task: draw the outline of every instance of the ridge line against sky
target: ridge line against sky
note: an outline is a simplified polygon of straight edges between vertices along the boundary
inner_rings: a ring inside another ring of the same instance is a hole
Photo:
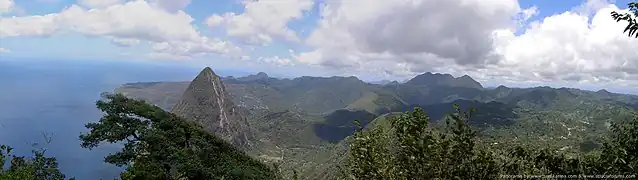
[[[190,66],[211,66],[217,69],[245,69],[281,74],[328,76],[335,75],[346,76],[355,75],[363,79],[381,79],[400,80],[425,72],[440,72],[459,76],[467,74],[486,85],[575,87],[588,89],[609,88],[632,90],[638,88],[638,41],[621,34],[626,22],[617,23],[611,19],[610,12],[625,8],[628,0],[607,1],[603,0],[574,1],[526,0],[259,0],[220,0],[214,1],[190,0],[0,0],[0,58],[80,59],[87,60],[106,59],[126,61],[139,60],[153,62],[175,62]]]

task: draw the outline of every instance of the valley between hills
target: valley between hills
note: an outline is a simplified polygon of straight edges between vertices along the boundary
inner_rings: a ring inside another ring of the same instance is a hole
[[[124,84],[114,91],[128,97],[145,101],[197,123],[251,156],[264,162],[277,163],[284,172],[297,171],[300,177],[310,179],[329,179],[333,177],[337,166],[343,162],[348,150],[348,143],[358,127],[353,120],[358,120],[365,129],[375,126],[387,126],[389,118],[406,111],[410,111],[417,107],[422,108],[436,127],[443,127],[447,114],[454,111],[454,103],[464,110],[475,108],[476,112],[469,121],[470,125],[477,129],[479,139],[486,144],[496,147],[514,144],[530,144],[537,147],[557,149],[568,155],[588,152],[601,146],[612,124],[631,119],[638,106],[638,96],[634,95],[612,93],[605,90],[591,91],[569,88],[536,87],[532,88],[514,88],[502,86],[487,89],[469,76],[455,77],[448,74],[426,73],[417,76],[404,83],[388,82],[381,84],[367,83],[355,77],[301,77],[290,79],[270,78],[265,72],[243,77],[220,77],[208,66],[190,82],[140,82]]]

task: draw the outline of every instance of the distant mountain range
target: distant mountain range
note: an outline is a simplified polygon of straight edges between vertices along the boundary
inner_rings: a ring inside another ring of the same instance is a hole
[[[307,177],[317,179],[329,178],[331,165],[339,161],[345,150],[345,140],[356,130],[352,120],[360,120],[363,125],[383,123],[391,115],[421,106],[436,123],[452,110],[452,104],[459,104],[463,109],[476,108],[477,112],[470,123],[481,130],[482,137],[487,141],[498,139],[500,141],[532,141],[549,146],[563,147],[567,151],[583,151],[579,146],[584,142],[599,142],[602,133],[606,133],[612,120],[627,119],[638,106],[638,96],[612,93],[605,90],[595,92],[577,89],[541,87],[529,88],[513,88],[502,86],[486,88],[469,76],[454,77],[448,74],[426,73],[417,76],[403,83],[386,81],[374,83],[367,83],[355,77],[311,77],[307,76],[290,79],[273,78],[264,73],[260,73],[243,77],[219,77],[210,68],[206,68],[191,82],[142,82],[125,84],[114,91],[131,97],[145,100],[186,118],[200,123],[210,131],[245,149],[248,153],[265,161],[281,161],[284,168],[296,169]]]

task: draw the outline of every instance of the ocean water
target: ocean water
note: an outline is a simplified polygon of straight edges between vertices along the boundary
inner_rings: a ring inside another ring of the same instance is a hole
[[[153,65],[146,63],[134,63],[95,61],[18,60],[12,60],[0,59],[0,144],[12,145],[18,155],[29,155],[34,148],[47,148],[46,156],[55,156],[58,160],[61,170],[68,176],[73,176],[80,180],[89,179],[112,179],[120,174],[121,168],[103,162],[103,157],[110,152],[119,150],[119,145],[107,144],[92,150],[81,148],[78,136],[83,132],[88,132],[83,124],[98,121],[101,116],[101,112],[95,108],[95,102],[100,99],[100,92],[111,92],[123,83],[151,81],[178,81],[189,80],[196,76],[199,69],[175,65]],[[46,144],[44,134],[51,138],[51,142]]]

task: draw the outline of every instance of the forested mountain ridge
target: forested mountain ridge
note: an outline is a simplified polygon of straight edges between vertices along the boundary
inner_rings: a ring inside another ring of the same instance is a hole
[[[406,84],[411,85],[434,86],[462,87],[471,88],[481,89],[484,87],[480,83],[471,78],[470,76],[466,75],[456,78],[449,74],[445,74],[435,73],[426,72],[426,73],[416,76],[405,83]]]
[[[609,124],[621,119],[629,119],[638,101],[637,96],[611,93],[603,91],[595,92],[569,88],[536,87],[532,88],[512,88],[501,86],[491,89],[483,88],[468,76],[457,78],[442,74],[423,73],[418,79],[442,79],[437,81],[445,83],[427,84],[431,82],[394,83],[383,85],[368,84],[354,77],[303,77],[291,79],[281,79],[270,77],[264,73],[243,77],[230,77],[222,78],[233,101],[244,113],[251,128],[255,133],[255,148],[248,153],[265,161],[281,162],[284,169],[297,169],[303,175],[315,176],[324,173],[336,162],[331,156],[339,156],[337,152],[344,153],[344,141],[357,130],[352,121],[356,119],[364,126],[386,113],[407,111],[417,107],[424,109],[434,122],[441,120],[452,110],[452,104],[460,104],[463,109],[476,108],[478,113],[469,124],[481,128],[478,136],[487,141],[529,142],[548,147],[558,148],[568,152],[580,152],[589,146],[598,147],[603,140],[599,137],[609,132]],[[169,97],[186,89],[188,82],[127,83],[115,91],[131,97],[147,100],[162,107],[171,107],[177,97]]]
[[[451,85],[441,84],[432,85],[409,83],[400,83],[381,85],[366,83],[354,77],[303,77],[291,79],[281,79],[268,77],[265,73],[261,73],[260,78],[232,77],[222,78],[233,101],[236,105],[252,110],[267,110],[277,112],[287,110],[301,111],[313,114],[326,114],[343,108],[352,109],[362,108],[368,111],[378,111],[365,106],[374,103],[386,102],[388,107],[399,106],[425,105],[451,102],[459,99],[474,100],[482,102],[496,101],[508,104],[525,106],[526,108],[541,109],[559,108],[555,103],[570,102],[579,102],[576,104],[606,103],[633,107],[638,104],[638,95],[612,93],[605,90],[601,90],[596,92],[571,88],[534,87],[530,88],[511,88],[502,85],[491,89],[484,88],[480,85],[471,87],[458,87],[466,79],[475,82],[471,77],[467,76],[452,79]],[[139,82],[125,84],[114,91],[137,98],[144,99],[161,107],[168,109],[174,105],[188,86],[190,82]],[[430,76],[435,77],[451,77],[449,74],[439,74],[425,73],[414,78],[408,82]],[[318,97],[323,97],[317,102]],[[253,77],[258,75],[249,75]]]

